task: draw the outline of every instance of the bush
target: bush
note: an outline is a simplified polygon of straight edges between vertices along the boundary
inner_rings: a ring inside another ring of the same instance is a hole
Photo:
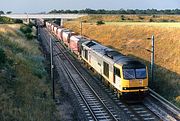
[[[20,19],[16,19],[15,18],[14,23],[22,23],[24,22]]]
[[[20,31],[24,33],[26,38],[29,40],[33,39],[34,37],[32,33],[32,29],[33,28],[29,27],[34,25],[29,25],[27,26],[23,25],[20,27]]]
[[[23,25],[23,26],[20,27],[20,31],[21,31],[25,34],[33,32],[32,31],[32,29],[28,26]]]
[[[149,19],[149,22],[154,22],[154,20],[153,19]]]
[[[0,23],[6,24],[9,23],[13,23],[13,19],[6,17],[0,17]]]
[[[153,18],[156,18],[156,15],[152,15]]]
[[[100,25],[105,24],[102,20],[100,20],[96,22],[96,25]]]
[[[169,21],[165,19],[161,19],[160,22],[169,22]]]
[[[126,20],[124,15],[121,15],[121,20]]]
[[[34,24],[30,22],[28,25],[28,27],[32,28],[34,25]]]
[[[141,20],[145,19],[141,16],[139,16],[137,17]]]
[[[34,36],[30,33],[26,33],[25,35],[28,40],[34,39],[33,38]]]
[[[0,49],[0,68],[6,61],[6,56],[3,49],[1,47]]]
[[[170,20],[170,22],[177,22],[174,20]]]

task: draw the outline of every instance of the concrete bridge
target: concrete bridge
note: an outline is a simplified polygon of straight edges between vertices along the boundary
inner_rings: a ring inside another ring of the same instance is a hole
[[[80,17],[87,16],[87,14],[38,14],[26,13],[24,14],[4,14],[0,15],[3,16],[15,19],[23,19],[23,21],[26,25],[27,24],[32,20],[30,19],[60,19],[60,25],[63,25],[63,20],[66,19],[75,19]]]
[[[5,14],[0,16],[4,16],[15,19],[73,19],[78,18],[83,16],[87,16],[87,14]]]

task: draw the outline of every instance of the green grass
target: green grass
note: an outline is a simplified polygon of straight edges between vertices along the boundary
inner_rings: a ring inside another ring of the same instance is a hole
[[[15,26],[13,25],[0,25],[0,47],[4,52],[7,57],[3,67],[0,70],[0,120],[3,121],[48,121],[52,120],[54,115],[53,114],[55,111],[55,105],[51,97],[50,83],[48,79],[48,75],[45,69],[44,63],[45,59],[38,48],[38,43],[36,40],[32,41],[27,41],[25,37],[18,35],[20,25]]]

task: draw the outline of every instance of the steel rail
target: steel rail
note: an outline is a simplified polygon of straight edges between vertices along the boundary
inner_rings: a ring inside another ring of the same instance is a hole
[[[76,71],[79,75],[84,81],[90,89],[101,103],[101,105],[102,103],[104,107],[109,113],[113,119],[114,121],[118,121],[116,118],[108,108],[106,105],[101,99],[91,86],[87,81],[85,77],[81,74],[74,64],[73,64],[69,58],[70,57],[67,57],[65,53],[60,49],[60,47],[57,48],[62,52],[65,57],[69,62],[71,65]],[[60,46],[56,44],[58,43],[54,43],[58,46]]]

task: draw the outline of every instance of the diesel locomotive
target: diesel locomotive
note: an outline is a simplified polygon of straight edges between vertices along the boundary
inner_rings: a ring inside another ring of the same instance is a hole
[[[117,91],[118,96],[129,97],[145,97],[148,93],[148,73],[147,66],[143,63],[131,57],[126,56],[120,53],[115,50],[108,47],[102,45],[95,41],[83,36],[79,35],[76,33],[68,29],[59,26],[55,24],[50,22],[46,22],[46,26],[48,29],[50,31],[61,41],[76,55],[94,70],[98,73],[98,75],[114,89]]]

